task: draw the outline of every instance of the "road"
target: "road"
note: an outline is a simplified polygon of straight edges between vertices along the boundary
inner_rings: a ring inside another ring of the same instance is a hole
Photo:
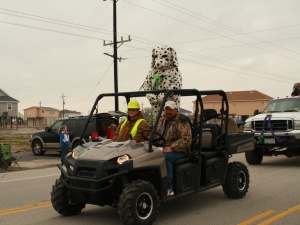
[[[262,165],[256,166],[249,166],[245,161],[243,154],[233,156],[232,161],[241,161],[247,165],[250,173],[250,188],[245,198],[237,200],[229,199],[224,195],[221,187],[219,187],[190,196],[178,199],[174,199],[161,204],[159,215],[155,224],[171,225],[180,225],[184,224],[197,225],[244,225],[248,224],[255,225],[265,225],[269,224],[276,225],[300,225],[300,158],[295,158],[277,157],[265,158]],[[54,167],[37,169],[6,173],[0,173],[0,224],[3,225],[31,225],[36,224],[51,225],[55,224],[74,225],[92,224],[103,225],[116,225],[121,224],[116,210],[110,207],[100,207],[89,205],[84,209],[80,215],[69,217],[64,217],[58,214],[52,207],[50,200],[50,194],[52,186],[60,174],[58,169]]]

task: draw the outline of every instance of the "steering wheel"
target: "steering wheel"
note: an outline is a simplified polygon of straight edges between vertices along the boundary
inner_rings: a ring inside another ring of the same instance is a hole
[[[159,136],[157,137],[152,139],[152,141],[153,145],[157,147],[161,147],[165,144],[165,140],[164,136],[160,134],[161,133],[155,131],[154,134],[154,136]],[[145,133],[150,133],[153,131],[151,130],[143,130],[141,133],[141,135],[145,141],[149,141],[149,137],[145,136]]]

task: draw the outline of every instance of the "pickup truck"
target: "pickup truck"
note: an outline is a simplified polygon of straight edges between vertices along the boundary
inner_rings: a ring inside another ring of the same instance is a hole
[[[300,97],[290,97],[288,98],[281,98],[272,100],[260,114],[257,109],[255,115],[247,119],[244,126],[244,132],[249,133],[254,133],[254,138],[255,146],[254,151],[249,151],[245,152],[245,156],[248,163],[252,165],[262,164],[263,156],[273,156],[284,155],[288,157],[300,156]]]

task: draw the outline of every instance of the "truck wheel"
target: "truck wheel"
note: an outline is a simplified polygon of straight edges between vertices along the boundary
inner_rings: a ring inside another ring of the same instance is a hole
[[[39,140],[35,140],[32,145],[32,150],[33,154],[37,156],[41,156],[44,155],[45,151],[43,151],[43,146],[41,141]]]
[[[118,211],[121,221],[126,225],[149,225],[153,223],[156,219],[158,213],[158,209],[159,205],[158,196],[155,188],[150,182],[142,180],[134,181],[126,186],[121,194],[118,206]]]
[[[255,149],[254,151],[246,151],[245,153],[245,157],[248,164],[253,165],[257,165],[261,164],[261,163],[263,159],[263,150],[259,149]]]
[[[223,190],[226,195],[230,198],[237,199],[243,198],[246,194],[248,191],[250,179],[249,181],[249,173],[247,168],[243,163],[239,162],[232,162],[228,164],[228,165],[225,183],[223,185]]]
[[[70,193],[64,183],[62,177],[58,178],[52,188],[51,196],[51,200],[53,208],[60,214],[66,216],[76,215],[77,214],[81,212],[84,207],[85,209],[85,204],[83,203],[78,203],[72,202],[71,194]]]

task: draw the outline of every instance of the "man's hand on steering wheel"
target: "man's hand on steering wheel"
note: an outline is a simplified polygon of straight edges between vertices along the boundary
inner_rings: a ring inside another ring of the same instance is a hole
[[[165,140],[164,136],[160,134],[160,133],[155,131],[153,135],[157,137],[152,139],[152,144],[157,147],[161,147],[165,144]],[[143,130],[141,133],[141,135],[145,141],[149,141],[149,136],[145,136],[147,135],[144,133],[148,133],[148,135],[153,131],[151,130]]]

